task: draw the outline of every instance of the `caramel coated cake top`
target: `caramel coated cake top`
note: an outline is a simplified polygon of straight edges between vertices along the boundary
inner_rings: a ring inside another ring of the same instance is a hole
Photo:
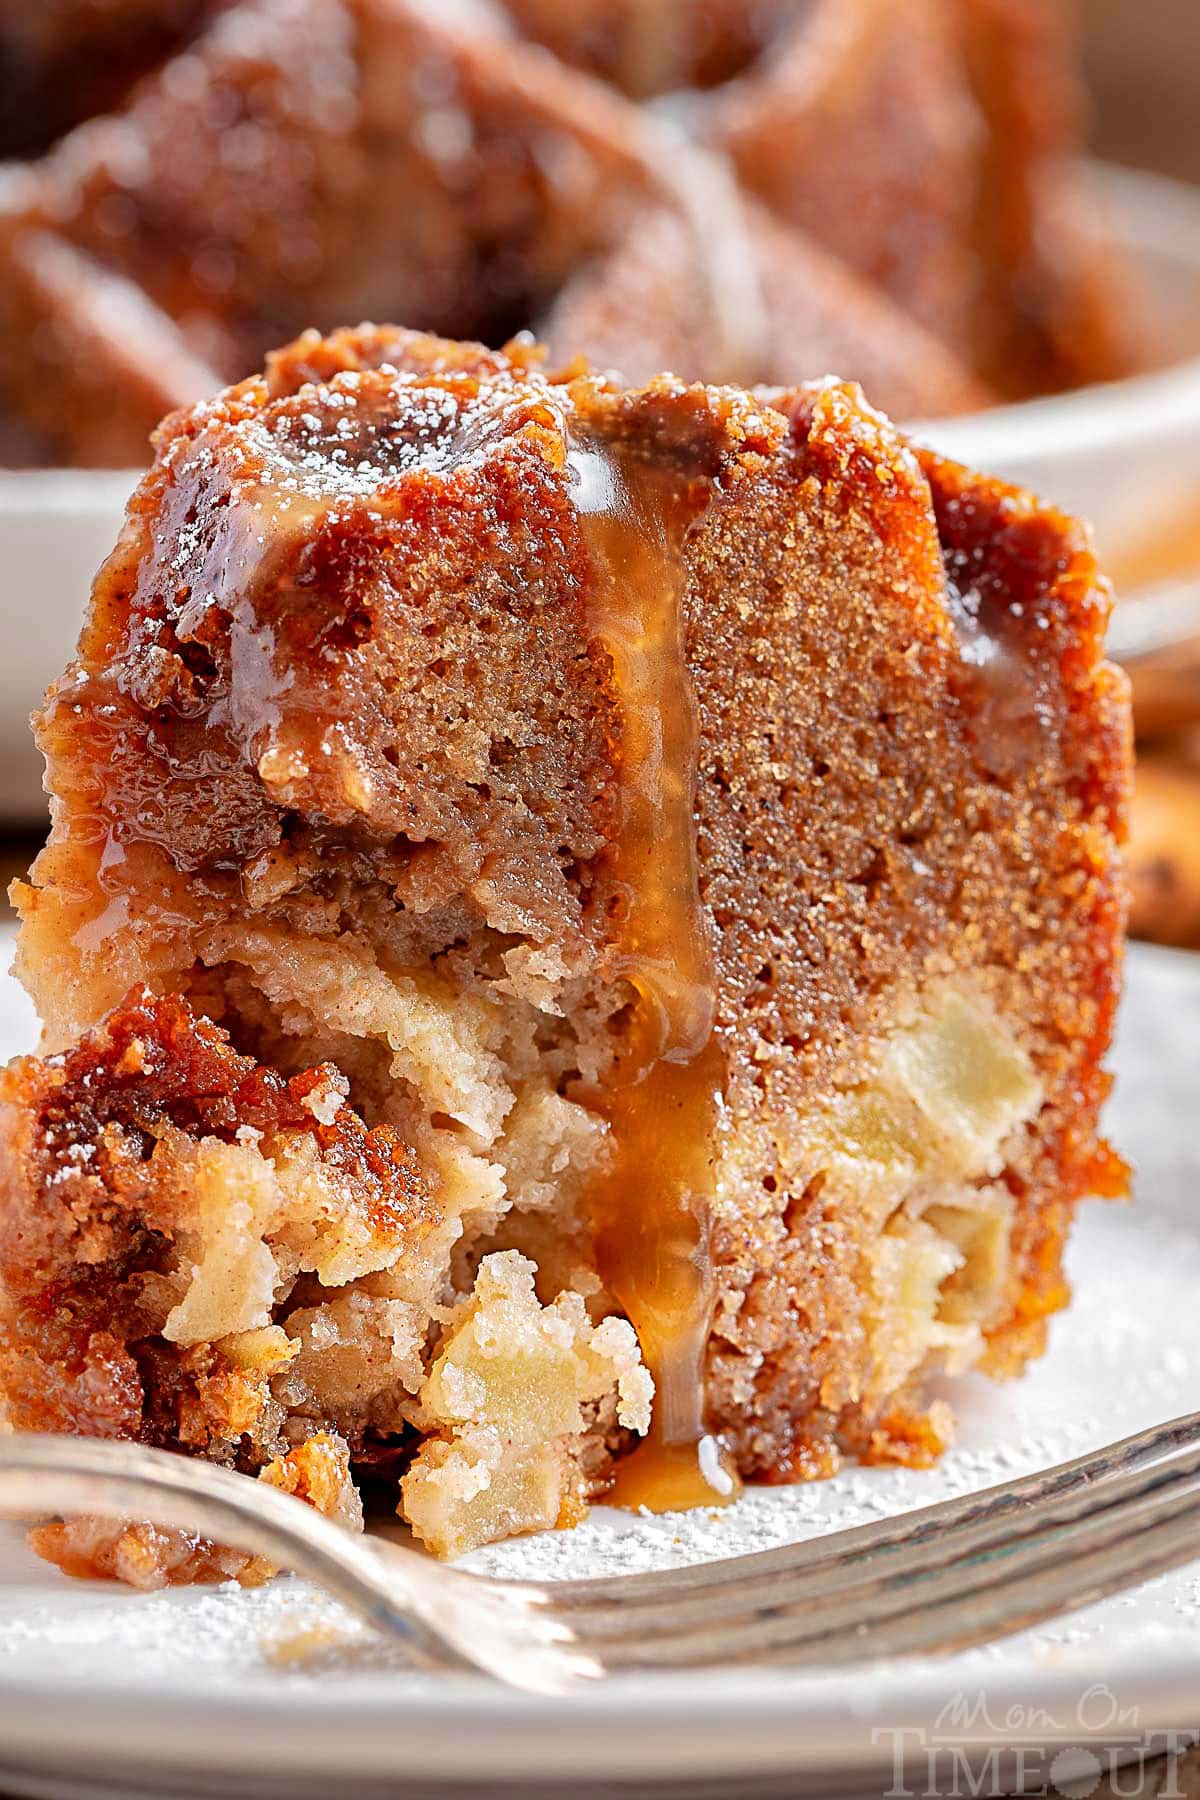
[[[1123,907],[1116,852],[1128,779],[1128,717],[1121,680],[1101,656],[1109,598],[1081,528],[1026,496],[917,453],[852,389],[833,383],[768,395],[659,379],[629,391],[579,368],[550,374],[528,344],[497,353],[381,327],[297,340],[258,376],[164,423],[117,548],[99,576],[76,664],[50,692],[38,725],[55,797],[54,835],[18,898],[26,921],[20,958],[55,1047],[104,1014],[133,983],[185,988],[240,1017],[270,1057],[320,1019],[323,1048],[378,1107],[378,1066],[361,1051],[371,994],[437,964],[422,1005],[462,983],[469,954],[542,1009],[538,1054],[556,1017],[578,1036],[552,1067],[556,1090],[607,1122],[609,1153],[585,1183],[595,1273],[635,1328],[658,1387],[651,1438],[617,1477],[624,1499],[727,1497],[734,1480],[707,1434],[706,1402],[734,1431],[743,1470],[803,1466],[796,1417],[834,1418],[886,1381],[882,1351],[867,1351],[853,1232],[819,1218],[823,1176],[791,1186],[808,1152],[788,1138],[812,1094],[849,1082],[900,989],[917,993],[929,1031],[1000,1043],[1001,1101],[937,1138],[939,1180],[995,1178],[1003,1136],[1044,1115],[1057,1202],[1023,1224],[1004,1328],[1028,1333],[1057,1300],[1057,1253],[1073,1198],[1120,1175],[1095,1133]],[[487,1105],[454,1093],[450,1076],[429,1105],[434,1128],[492,1142]],[[416,1051],[396,1089],[425,1081]],[[335,962],[356,972],[333,1000]]]
[[[627,725],[609,658],[588,654],[595,635],[592,520],[629,523],[625,548],[642,543],[620,462],[659,464],[661,518],[649,531],[683,528],[737,469],[750,481],[788,449],[794,426],[785,414],[734,391],[687,388],[667,378],[630,395],[592,375],[549,379],[521,346],[507,356],[400,332],[373,331],[301,340],[257,377],[164,424],[155,467],[139,487],[80,644],[80,660],[48,696],[44,729],[87,730],[93,755],[72,760],[121,851],[153,845],[164,868],[188,876],[187,907],[227,897],[231,872],[271,885],[270,860],[286,831],[293,856],[300,822],[322,839],[394,847],[398,838],[435,847],[387,873],[418,903],[448,859],[456,882],[486,877],[490,917],[501,928],[580,932],[584,913],[577,875],[614,835],[613,746]],[[910,455],[896,447],[896,479],[918,481]],[[474,689],[482,664],[488,679],[481,711]]]

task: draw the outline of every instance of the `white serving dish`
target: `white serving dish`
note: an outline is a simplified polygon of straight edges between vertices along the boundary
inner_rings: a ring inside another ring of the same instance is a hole
[[[1164,536],[1183,537],[1191,517],[1200,561],[1200,190],[1144,173],[1106,169],[1100,178],[1116,226],[1175,315],[1195,317],[1194,357],[1160,373],[947,421],[922,422],[915,433],[948,454],[1028,485],[1043,496],[1094,521],[1105,558],[1126,586],[1137,580],[1149,547]],[[91,577],[116,538],[125,501],[137,474],[54,471],[0,473],[0,821],[35,821],[44,816],[40,761],[28,736],[28,715],[72,651]]]

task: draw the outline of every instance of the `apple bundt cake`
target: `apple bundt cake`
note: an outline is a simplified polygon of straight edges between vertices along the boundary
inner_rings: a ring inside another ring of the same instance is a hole
[[[926,1388],[935,1371],[1019,1371],[1066,1297],[1060,1251],[1078,1199],[1122,1190],[1124,1168],[1096,1133],[1120,969],[1129,725],[1125,680],[1102,656],[1109,597],[1081,527],[1024,494],[914,449],[846,384],[756,394],[659,378],[632,390],[574,366],[556,375],[524,341],[502,353],[398,330],[302,336],[255,377],[165,421],[115,550],[97,578],[76,661],[51,689],[37,723],[54,808],[51,839],[15,898],[23,918],[18,966],[45,1022],[43,1052],[8,1067],[0,1113],[0,1386],[14,1427],[131,1436],[257,1473],[353,1520],[358,1480],[385,1484],[417,1535],[440,1554],[578,1517],[591,1496],[663,1508],[730,1498],[740,1478],[787,1483],[833,1470],[843,1454],[926,1463],[946,1442],[950,1415]],[[154,1582],[238,1567],[234,1554],[142,1526],[85,1521],[44,1528],[38,1544],[60,1563]]]
[[[372,316],[496,343],[532,326],[560,358],[577,352],[637,383],[668,367],[689,380],[786,385],[830,371],[858,380],[896,418],[930,417],[1129,372],[1150,345],[1118,255],[1097,237],[1073,157],[1081,132],[1061,0],[646,0],[597,0],[572,8],[512,0],[507,8],[394,0],[51,0],[42,25],[0,17],[0,90],[53,88],[73,129],[46,145],[47,111],[36,105],[25,160],[0,170],[0,446],[7,461],[140,464],[158,417],[260,367],[267,350],[307,327]],[[152,42],[174,50],[133,83]],[[128,59],[98,53],[118,40]]]

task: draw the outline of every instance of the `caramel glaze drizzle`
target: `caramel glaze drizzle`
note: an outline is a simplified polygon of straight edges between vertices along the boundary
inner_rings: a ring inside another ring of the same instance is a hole
[[[590,1195],[599,1273],[633,1323],[656,1385],[651,1433],[618,1467],[612,1501],[659,1511],[728,1502],[737,1493],[737,1476],[703,1422],[704,1360],[715,1295],[709,1214],[726,1062],[716,1030],[713,950],[699,895],[694,822],[698,725],[696,699],[685,661],[682,535],[701,507],[678,476],[579,438],[569,456],[574,498],[593,563],[592,627],[611,656],[621,707],[621,825],[609,864],[622,914],[621,943],[614,967],[636,994],[626,1040],[602,1091],[588,1097],[610,1123],[615,1155]]]

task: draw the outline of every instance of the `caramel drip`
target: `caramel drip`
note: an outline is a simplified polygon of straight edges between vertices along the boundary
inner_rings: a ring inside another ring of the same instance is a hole
[[[962,685],[969,694],[975,723],[976,753],[982,765],[997,777],[1008,777],[1037,762],[1044,751],[1047,728],[1052,725],[1052,697],[1047,691],[1043,673],[1022,647],[1020,632],[1023,610],[1018,602],[1015,614],[967,580],[958,580],[954,557],[948,558],[946,599],[958,642]]]
[[[621,917],[621,947],[614,967],[637,995],[620,1057],[593,1102],[611,1123],[614,1159],[590,1196],[600,1274],[632,1321],[657,1386],[651,1435],[619,1468],[613,1500],[663,1510],[728,1501],[737,1484],[703,1422],[704,1355],[714,1304],[710,1209],[725,1063],[714,1027],[715,981],[712,948],[699,895],[694,835],[694,795],[698,730],[696,700],[685,662],[681,536],[698,507],[669,475],[591,445],[570,452],[575,496],[594,564],[593,628],[611,655],[621,706],[621,823],[610,866]]]

